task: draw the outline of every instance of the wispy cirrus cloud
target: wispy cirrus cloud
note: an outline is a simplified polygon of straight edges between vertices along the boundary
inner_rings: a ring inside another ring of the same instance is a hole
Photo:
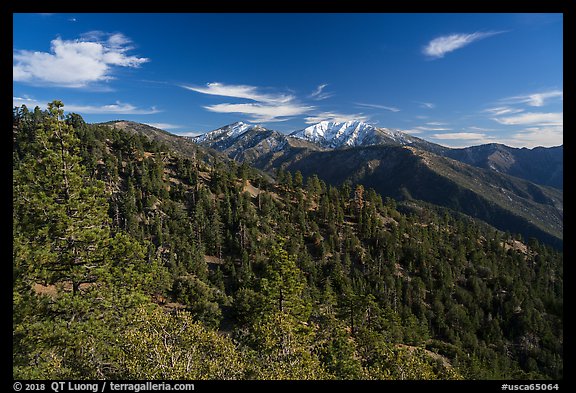
[[[224,113],[240,113],[250,116],[252,122],[277,122],[289,120],[288,117],[300,115],[308,112],[314,108],[312,107],[287,103],[279,105],[268,105],[261,103],[247,103],[237,104],[223,103],[208,106],[204,106],[204,108],[213,112]]]
[[[64,108],[65,112],[75,112],[81,114],[135,114],[142,115],[159,113],[162,112],[155,107],[147,108],[140,108],[128,103],[123,103],[118,101],[112,104],[96,105],[65,104]],[[28,107],[33,107],[37,106],[41,108],[47,107],[47,101],[44,102],[27,97],[13,97],[13,106],[18,106],[25,105]]]
[[[405,133],[412,134],[420,134],[424,131],[423,130],[417,129],[402,129],[401,131]]]
[[[417,102],[419,103],[421,108],[428,109],[432,109],[436,107],[437,106],[433,103],[427,102]]]
[[[295,96],[287,94],[273,94],[261,92],[261,88],[247,85],[229,85],[217,82],[213,82],[200,87],[199,86],[181,85],[183,88],[203,94],[250,100],[256,102],[242,103],[226,103],[204,106],[209,111],[221,113],[240,113],[249,116],[249,121],[256,122],[276,122],[289,120],[289,116],[295,116],[305,114],[315,109],[313,106],[305,105],[298,103]]]
[[[443,58],[446,54],[469,45],[479,40],[503,33],[505,31],[490,31],[488,32],[460,33],[447,35],[438,37],[430,41],[423,49],[423,54],[432,59],[436,59]]]
[[[219,113],[237,113],[248,116],[248,121],[260,123],[285,121],[297,116],[308,115],[303,119],[307,124],[311,124],[326,121],[343,122],[355,120],[365,121],[370,118],[362,113],[348,114],[319,109],[316,105],[302,103],[295,95],[279,93],[264,93],[262,88],[248,85],[229,85],[218,82],[212,82],[203,86],[179,85],[185,89],[204,94],[247,100],[250,102],[227,102],[203,106],[207,110]],[[320,84],[307,98],[317,101],[327,97],[325,90],[327,84]],[[386,107],[387,110],[394,111],[398,108]]]
[[[66,105],[65,109],[69,111],[87,114],[137,114],[142,115],[159,113],[161,111],[153,107],[147,109],[143,108],[139,108],[131,104],[117,101],[117,103],[97,106],[91,105],[73,105],[75,104]]]
[[[246,85],[228,85],[217,82],[213,82],[211,83],[207,83],[205,87],[201,86],[181,85],[183,88],[204,94],[228,97],[236,98],[240,98],[271,104],[281,104],[291,102],[296,98],[292,95],[282,94],[267,94],[260,92],[258,87]]]
[[[431,135],[430,137],[435,139],[446,140],[482,140],[489,137],[483,133],[461,132],[456,133],[439,133]]]
[[[505,102],[519,104],[526,104],[533,107],[541,107],[545,105],[546,101],[556,98],[563,99],[563,90],[552,90],[548,91],[516,96],[505,98],[501,101]]]
[[[187,137],[195,137],[201,135],[205,133],[205,131],[186,131],[182,132],[176,132],[177,135]]]
[[[34,106],[44,107],[48,105],[46,104],[41,104],[40,101],[34,99],[26,96],[24,97],[14,97],[13,95],[13,107],[19,107],[23,105],[25,105],[28,107],[36,107]]]
[[[59,37],[51,41],[50,52],[23,50],[15,50],[13,57],[13,80],[17,82],[72,88],[82,88],[94,83],[112,80],[114,67],[121,67],[136,68],[150,60],[147,58],[128,55],[127,51],[134,49],[130,46],[131,40],[119,33],[88,32],[76,40],[64,40]]]
[[[501,106],[499,107],[489,108],[483,111],[484,112],[489,113],[494,116],[508,115],[523,112],[524,110],[519,108],[515,108],[507,106]]]
[[[538,126],[536,127],[530,127],[514,133],[508,138],[502,141],[504,143],[513,146],[526,147],[531,148],[539,146],[549,147],[563,145],[563,126]]]
[[[498,100],[498,104],[505,104],[482,111],[489,114],[490,119],[508,128],[507,137],[501,139],[500,142],[516,147],[557,146],[563,144],[563,111],[529,112],[529,107],[536,108],[544,107],[554,100],[563,100],[563,91],[553,89],[534,93],[512,96]]]
[[[400,109],[399,109],[395,107],[382,105],[378,104],[360,103],[355,103],[355,105],[362,107],[370,108],[381,109],[393,112],[400,112]]]
[[[497,142],[498,140],[493,136],[478,132],[455,132],[451,133],[438,133],[430,135],[430,138],[435,140],[442,144],[449,146],[453,148],[459,148],[466,147],[474,145],[478,145]]]
[[[146,122],[148,123],[143,123],[148,125],[150,125],[149,126],[164,130],[174,129],[183,128],[181,127],[183,126],[169,123],[154,123]]]
[[[448,131],[452,130],[451,128],[437,127],[418,126],[414,128],[421,131]]]
[[[495,131],[495,130],[491,128],[481,127],[474,126],[470,126],[466,128],[474,131],[478,131],[491,132]]]
[[[366,121],[370,118],[362,114],[345,114],[333,112],[323,112],[304,118],[306,124],[313,124],[318,123],[322,121],[343,122],[352,121]]]
[[[309,95],[309,98],[313,99],[317,101],[326,99],[333,96],[333,93],[325,92],[324,93],[324,89],[329,85],[327,84],[322,84],[317,87],[315,91]]]
[[[448,124],[442,123],[432,122],[422,126],[417,126],[413,128],[423,131],[447,131],[452,130],[452,128],[444,127]]]
[[[505,125],[529,125],[552,126],[563,126],[563,112],[543,113],[526,112],[515,116],[513,116],[496,118],[492,119],[499,123]]]

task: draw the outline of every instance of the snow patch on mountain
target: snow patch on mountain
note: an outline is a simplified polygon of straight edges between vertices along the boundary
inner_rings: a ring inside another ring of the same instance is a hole
[[[268,149],[274,151],[282,148],[288,139],[310,142],[322,148],[329,149],[335,149],[360,146],[366,146],[386,144],[405,145],[413,145],[417,146],[427,142],[407,134],[399,130],[387,128],[379,128],[361,121],[351,121],[343,122],[323,121],[301,130],[295,131],[288,135],[267,129],[260,126],[241,122],[237,122],[189,139],[196,143],[210,146],[219,150],[228,150],[237,144],[236,148],[246,148],[249,144],[252,148],[263,140],[264,135],[259,133],[254,134],[253,131],[273,133],[265,137],[270,145]]]
[[[213,142],[218,140],[233,139],[237,138],[246,132],[253,129],[262,129],[262,127],[255,125],[248,124],[241,122],[237,122],[218,129],[214,130],[202,135],[195,137],[194,140],[197,143],[208,143]]]
[[[413,143],[412,137],[400,131],[386,128],[378,128],[372,125],[359,121],[338,122],[326,121],[318,123],[301,130],[293,132],[290,136],[315,143],[324,147],[333,148],[360,146],[379,144],[386,142],[391,142],[404,145]]]

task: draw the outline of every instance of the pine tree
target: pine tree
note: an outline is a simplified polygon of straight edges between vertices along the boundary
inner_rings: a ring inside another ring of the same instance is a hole
[[[107,214],[108,205],[103,183],[88,178],[77,154],[79,141],[76,136],[73,128],[63,121],[62,101],[54,101],[48,105],[48,116],[36,131],[37,154],[26,156],[14,172],[14,187],[13,191],[14,211],[18,217],[15,230],[26,235],[29,240],[30,253],[27,262],[34,273],[34,280],[43,281],[48,284],[70,284],[74,294],[78,294],[82,284],[94,283],[98,280],[106,263],[103,253],[108,241],[110,220]]]
[[[318,358],[313,349],[314,333],[307,323],[310,315],[310,306],[304,295],[304,290],[306,283],[302,273],[296,264],[296,260],[284,248],[283,240],[272,248],[271,257],[266,269],[265,277],[261,279],[260,285],[262,297],[261,302],[262,311],[256,318],[252,325],[250,342],[252,347],[256,350],[254,371],[256,378],[271,379],[316,379],[325,377],[326,373],[321,366]]]
[[[145,262],[146,248],[124,233],[111,234],[106,192],[101,181],[95,180],[83,169],[78,154],[78,141],[74,128],[62,122],[62,102],[49,103],[47,115],[37,127],[34,138],[36,145],[25,151],[22,160],[15,162],[14,175],[13,215],[15,284],[14,293],[13,345],[15,352],[13,374],[17,379],[103,379],[111,376],[118,356],[115,336],[126,324],[122,319],[127,310],[147,300],[146,292],[165,291],[165,272],[153,261]],[[47,294],[39,293],[38,287],[47,290]]]

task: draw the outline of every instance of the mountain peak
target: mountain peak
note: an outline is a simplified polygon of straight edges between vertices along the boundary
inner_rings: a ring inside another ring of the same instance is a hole
[[[358,144],[358,138],[374,130],[374,127],[360,121],[334,122],[336,121],[323,121],[312,125],[302,130],[297,131],[291,134],[292,137],[306,140],[329,147],[346,146],[344,145],[353,146]]]
[[[261,132],[268,131],[267,129],[259,125],[250,124],[239,121],[224,126],[196,137],[190,138],[197,143],[206,143],[210,144],[215,143],[224,143],[229,144],[233,143],[240,137],[250,131],[257,131]]]
[[[377,127],[359,120],[351,120],[346,122],[324,121],[312,125],[304,129],[294,132],[289,135],[295,138],[306,140],[320,145],[324,147],[335,148],[361,146],[380,144],[399,144],[404,145],[413,143],[414,138],[397,130]]]

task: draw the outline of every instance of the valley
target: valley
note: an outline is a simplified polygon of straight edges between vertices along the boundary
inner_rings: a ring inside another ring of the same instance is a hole
[[[562,253],[534,238],[526,239],[417,198],[401,200],[383,196],[372,187],[392,176],[391,185],[403,179],[431,179],[429,184],[419,181],[423,191],[433,183],[450,192],[441,195],[448,198],[459,188],[466,191],[473,207],[490,202],[473,200],[473,186],[464,184],[454,161],[408,146],[384,145],[361,146],[338,151],[289,140],[294,162],[267,173],[212,149],[151,127],[128,122],[87,125],[78,115],[63,117],[56,102],[39,118],[21,107],[14,115],[14,346],[14,375],[19,378],[199,379],[521,379],[562,377]],[[553,192],[531,195],[524,181],[505,179],[526,194],[518,206],[530,207],[536,199],[561,203]],[[321,178],[339,180],[337,162],[356,171],[337,186]],[[321,160],[326,172],[307,172],[306,160]],[[478,178],[486,171],[459,163]],[[202,354],[205,347],[211,347],[209,360]],[[404,190],[418,191],[408,182]],[[260,129],[255,134],[273,136]],[[279,154],[273,147],[267,154]]]
[[[287,135],[275,131],[242,123],[236,123],[189,140],[219,151],[240,162],[246,162],[272,174],[280,168],[293,172],[300,171],[305,177],[315,174],[330,184],[339,185],[345,182],[361,183],[373,188],[383,196],[403,200],[419,200],[432,203],[482,220],[501,230],[520,233],[526,238],[535,237],[557,247],[562,247],[563,231],[563,190],[549,186],[550,180],[557,186],[563,172],[561,148],[534,149],[531,157],[527,149],[512,149],[505,146],[477,146],[464,149],[449,149],[395,130],[377,128],[361,122],[337,123],[324,122]],[[496,162],[494,148],[508,153],[508,166],[485,163]],[[540,175],[532,169],[538,167],[542,173],[552,173],[552,177]],[[533,182],[535,176],[544,183]]]

